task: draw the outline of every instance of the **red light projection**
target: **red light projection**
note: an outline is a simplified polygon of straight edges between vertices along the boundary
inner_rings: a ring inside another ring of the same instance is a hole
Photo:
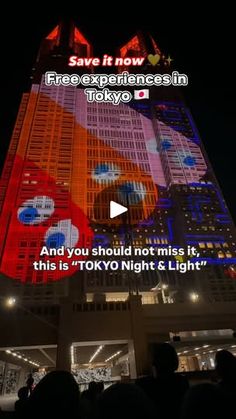
[[[154,49],[155,53],[160,55],[161,54],[161,50],[160,49],[156,43],[152,36],[150,36],[151,41]]]
[[[59,25],[57,25],[49,34],[46,38],[48,40],[53,40],[57,39],[59,32]]]
[[[90,45],[81,32],[76,28],[75,27],[74,34],[74,41],[77,43],[86,44],[88,46]]]
[[[125,45],[120,49],[120,53],[121,57],[125,57],[130,50],[136,51],[140,53],[141,51],[140,45],[139,41],[138,36],[135,36]]]
[[[75,44],[81,45],[79,44],[86,45],[87,49],[87,56],[90,57],[91,55],[91,46],[90,44],[83,35],[76,27],[74,30],[74,40]]]
[[[20,157],[16,156],[13,169],[8,188],[10,192],[6,198],[1,218],[1,224],[3,219],[7,220],[8,229],[2,261],[1,270],[5,275],[23,282],[30,282],[34,283],[41,282],[45,283],[51,280],[55,281],[60,279],[64,276],[71,275],[75,272],[77,268],[70,265],[69,271],[61,271],[57,269],[54,271],[35,271],[33,267],[33,262],[41,260],[43,262],[48,259],[58,265],[59,261],[66,262],[66,256],[57,256],[50,258],[47,256],[40,256],[40,252],[43,246],[47,246],[48,249],[54,249],[63,246],[67,247],[90,248],[92,243],[93,233],[88,224],[87,218],[81,209],[72,202],[70,194],[56,181],[32,162],[28,161],[23,161]],[[17,200],[14,205],[12,200],[15,193],[15,189],[19,187],[22,178],[25,186],[30,184],[34,185],[33,190],[24,200]],[[1,243],[4,238],[4,228],[2,228],[0,237]],[[86,258],[77,256],[75,260],[83,260]]]
[[[1,230],[0,236],[1,272],[15,280],[32,283],[57,281],[66,276],[72,275],[78,268],[70,266],[68,271],[51,270],[34,271],[33,262],[48,260],[48,256],[39,256],[43,245],[53,249],[62,247],[92,248],[93,232],[89,225],[89,220],[95,225],[110,224],[108,211],[110,199],[125,203],[128,195],[131,218],[135,223],[147,218],[154,211],[157,200],[157,188],[153,181],[151,174],[146,173],[138,165],[122,155],[122,153],[107,144],[99,137],[80,125],[77,121],[76,107],[70,111],[64,108],[69,105],[58,104],[53,98],[59,89],[53,86],[50,90],[52,96],[32,91],[27,100],[27,107],[30,111],[25,114],[17,145],[17,152],[14,157],[15,144],[12,139],[4,170],[6,174],[11,163],[11,174],[2,177],[2,185],[5,192],[0,220]],[[65,257],[55,256],[50,262],[68,262]],[[118,217],[113,221],[118,227],[123,223]],[[56,115],[58,119],[56,126],[52,123]],[[80,96],[76,88],[74,92],[78,100]],[[42,119],[42,107],[46,110]],[[78,261],[86,258],[75,257]]]

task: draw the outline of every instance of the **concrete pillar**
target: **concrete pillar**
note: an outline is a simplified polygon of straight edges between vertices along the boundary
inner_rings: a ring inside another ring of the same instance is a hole
[[[129,363],[129,367],[130,377],[131,379],[135,379],[137,378],[136,365],[135,353],[133,340],[129,340],[128,343],[128,349]]]
[[[57,370],[62,370],[71,371],[71,361],[70,352],[71,344],[68,340],[64,339],[59,339],[58,342],[57,350],[56,367]]]
[[[72,322],[72,318],[73,304],[69,300],[65,299],[61,301],[60,310],[60,314],[58,332],[57,352],[56,363],[56,370],[62,370],[71,371],[71,348],[72,342],[70,330],[70,326]]]
[[[8,363],[6,362],[4,362],[3,378],[1,379],[3,380],[2,385],[2,395],[6,394],[5,393],[6,385],[6,380],[8,369]]]
[[[148,365],[147,346],[147,340],[145,332],[144,323],[143,313],[142,308],[142,301],[140,295],[132,295],[129,297],[130,307],[130,311],[131,333],[131,338],[133,342],[134,353],[136,369],[136,373],[137,377],[138,377],[146,373]],[[134,367],[132,367],[131,371],[133,376],[134,372]],[[132,349],[130,346],[128,351],[132,353]]]

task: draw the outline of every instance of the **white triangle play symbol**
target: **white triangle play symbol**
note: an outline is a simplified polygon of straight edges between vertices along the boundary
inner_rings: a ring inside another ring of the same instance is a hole
[[[110,218],[114,218],[127,211],[129,209],[121,205],[114,201],[110,201]]]

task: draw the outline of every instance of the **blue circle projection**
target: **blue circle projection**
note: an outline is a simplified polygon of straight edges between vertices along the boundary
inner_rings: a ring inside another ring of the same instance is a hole
[[[170,140],[164,139],[166,140],[161,141],[161,149],[163,150],[167,150],[171,148],[172,144]]]
[[[26,208],[19,213],[18,216],[19,221],[24,224],[32,224],[36,219],[39,214],[38,213],[37,209],[32,207],[27,207],[29,208]]]
[[[17,213],[17,217],[19,221],[23,224],[27,224],[36,225],[42,223],[47,219],[50,218],[54,211],[54,201],[51,197],[44,195],[40,196],[35,196],[34,198],[24,201],[18,209]]]
[[[45,235],[44,240],[47,246],[51,248],[57,248],[62,246],[69,247],[75,247],[79,239],[79,232],[78,228],[74,225],[72,224],[71,219],[62,219],[55,225],[51,227],[47,230]]]
[[[46,242],[46,246],[50,248],[58,248],[64,245],[65,241],[65,235],[63,233],[59,232],[55,233],[54,233],[48,236]]]
[[[196,165],[196,161],[195,157],[190,156],[186,156],[183,161],[184,164],[189,167],[192,167]]]
[[[92,178],[95,180],[99,183],[104,183],[102,182],[108,183],[113,182],[120,177],[120,169],[114,163],[110,162],[104,162],[96,165],[92,172]]]
[[[109,167],[108,164],[104,163],[100,163],[102,164],[98,164],[95,169],[94,172],[95,175],[100,175],[105,174],[109,171]]]
[[[128,195],[134,192],[134,185],[130,182],[128,182],[120,186],[120,189],[121,193]]]
[[[146,193],[146,189],[144,185],[140,182],[126,182],[120,186],[118,190],[118,194],[120,195],[120,199],[124,205],[130,204],[133,205],[137,204],[145,198]]]

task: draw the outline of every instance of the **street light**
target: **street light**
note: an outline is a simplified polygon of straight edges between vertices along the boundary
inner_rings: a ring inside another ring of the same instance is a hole
[[[8,308],[11,309],[15,307],[21,309],[21,310],[26,312],[35,318],[42,322],[55,329],[58,330],[58,327],[54,324],[47,321],[47,320],[40,316],[36,314],[32,311],[28,309],[19,302],[15,297],[11,296],[3,300],[4,305]]]
[[[12,296],[10,296],[3,299],[3,303],[5,307],[6,307],[10,310],[11,309],[18,308],[23,311],[29,314],[33,317],[40,321],[57,330],[58,330],[57,326],[49,322],[45,319],[42,317],[37,315],[27,308],[20,304],[19,300]],[[22,356],[16,352],[13,351],[9,349],[5,351],[6,353],[22,360],[29,363],[37,367],[41,366],[39,364],[35,362],[30,360],[24,356]]]
[[[195,293],[197,292],[193,292],[190,294],[190,298],[193,303],[194,301],[194,303],[199,301],[199,294]]]
[[[11,296],[12,297],[8,297],[5,301],[5,305],[10,308],[14,306],[15,306],[16,302],[16,298]]]

